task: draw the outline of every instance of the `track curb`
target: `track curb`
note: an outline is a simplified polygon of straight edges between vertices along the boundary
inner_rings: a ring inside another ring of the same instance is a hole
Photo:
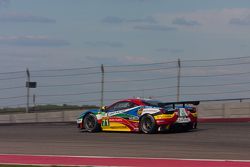
[[[14,164],[25,165],[23,164],[30,165],[52,165],[75,166],[139,166],[148,167],[152,166],[163,167],[167,166],[176,167],[182,166],[195,167],[209,167],[213,166],[228,167],[243,167],[250,166],[250,160],[219,160],[213,159],[215,160],[207,159],[185,159],[151,158],[129,157],[108,157],[74,156],[67,156],[45,155],[31,155],[9,154],[0,154],[0,164]]]

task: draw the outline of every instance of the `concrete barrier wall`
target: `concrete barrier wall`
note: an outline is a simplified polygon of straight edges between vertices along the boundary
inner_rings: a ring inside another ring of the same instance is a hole
[[[9,115],[0,115],[0,123],[8,123],[13,122],[11,120],[11,116]]]
[[[0,115],[0,123],[24,123],[47,122],[69,122],[76,121],[76,118],[84,111],[80,110],[75,110],[73,111],[65,111],[40,113],[32,113],[14,114],[4,115]]]
[[[250,121],[250,102],[237,102],[231,103],[233,102],[223,103],[215,103],[209,102],[211,103],[201,103],[198,107],[198,114],[199,118],[206,119],[228,118],[249,118]],[[0,115],[0,123],[20,123],[51,122],[69,122],[76,121],[76,118],[84,111],[80,110],[75,110],[71,111],[52,112],[40,113],[32,113],[16,114]]]
[[[250,102],[241,102],[235,103],[237,102],[219,103],[213,103],[209,102],[211,103],[202,103],[198,106],[198,110],[199,118],[250,118]]]

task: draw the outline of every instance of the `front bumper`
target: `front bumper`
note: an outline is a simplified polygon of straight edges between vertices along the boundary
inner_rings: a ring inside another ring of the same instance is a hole
[[[81,124],[83,120],[82,118],[78,118],[76,122],[78,123],[76,124]]]
[[[81,129],[83,128],[83,121],[82,123],[83,119],[82,118],[78,118],[76,122],[77,123],[77,127]]]

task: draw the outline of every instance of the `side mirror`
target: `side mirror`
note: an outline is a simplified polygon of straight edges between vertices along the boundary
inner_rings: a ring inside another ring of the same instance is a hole
[[[102,106],[101,109],[102,112],[105,112],[107,108],[107,106]]]

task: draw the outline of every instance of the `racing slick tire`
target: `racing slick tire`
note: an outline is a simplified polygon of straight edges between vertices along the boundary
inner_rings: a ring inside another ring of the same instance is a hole
[[[140,129],[143,133],[150,134],[156,133],[158,129],[158,127],[153,116],[149,114],[148,114],[144,116],[143,116],[140,121]]]
[[[97,119],[95,115],[91,113],[88,113],[84,118],[83,124],[86,131],[91,132],[96,132],[100,131],[100,125],[98,123]]]

